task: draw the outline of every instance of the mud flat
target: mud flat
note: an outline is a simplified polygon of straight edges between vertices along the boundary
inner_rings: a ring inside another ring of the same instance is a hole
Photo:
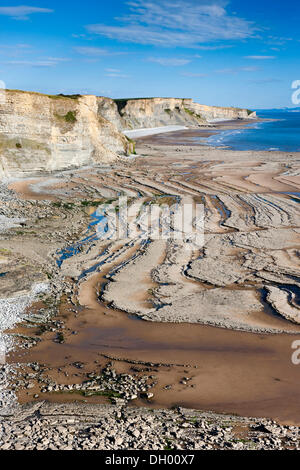
[[[138,139],[135,159],[123,158],[109,167],[100,165],[64,172],[14,182],[1,198],[1,209],[5,217],[15,219],[0,234],[2,282],[14,297],[13,278],[29,292],[33,283],[47,280],[49,288],[27,311],[20,325],[6,332],[20,347],[9,355],[9,363],[18,365],[10,386],[21,403],[47,401],[65,403],[81,400],[96,405],[113,401],[116,406],[162,408],[174,406],[278,419],[281,423],[300,425],[299,404],[299,367],[291,363],[292,343],[300,336],[299,271],[300,231],[299,203],[300,167],[299,154],[278,152],[239,152],[197,146],[186,141],[181,145],[174,143],[182,139],[181,134],[167,134]],[[106,239],[104,230],[96,231],[99,221],[105,225],[108,215],[100,210],[107,201],[118,213],[120,195],[127,196],[129,205],[139,204],[140,218],[151,205],[180,207],[187,200],[204,205],[204,244],[187,251],[184,241],[171,237],[163,240],[145,239],[138,232],[134,238]],[[23,261],[15,264],[13,254]]]

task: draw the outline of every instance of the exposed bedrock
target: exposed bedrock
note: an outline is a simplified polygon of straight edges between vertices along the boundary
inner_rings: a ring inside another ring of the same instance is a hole
[[[278,320],[276,313],[287,320],[297,322],[296,310],[298,305],[291,305],[294,295],[284,296],[287,312],[275,305],[270,296],[263,295],[264,288],[287,285],[300,286],[299,251],[298,247],[300,240],[298,204],[284,196],[252,194],[230,196],[217,195],[218,203],[209,205],[211,197],[206,195],[204,200],[206,209],[205,240],[203,249],[189,251],[182,240],[155,241],[150,243],[144,253],[126,265],[120,265],[105,287],[104,299],[122,310],[140,315],[144,320],[172,322],[196,322],[252,331],[290,331],[289,324]],[[275,323],[268,325],[268,319],[264,312],[266,301],[275,314]],[[227,227],[235,229],[228,232]]]
[[[240,284],[249,281],[253,281],[254,277],[267,278],[267,274],[272,275],[275,281],[279,283],[281,279],[286,283],[286,276],[297,278],[298,275],[300,282],[300,274],[298,252],[294,247],[299,241],[299,234],[295,233],[293,229],[283,229],[275,232],[271,230],[258,231],[247,233],[235,233],[223,235],[207,235],[203,256],[191,262],[187,272],[188,275],[203,282],[207,282],[213,285],[222,286],[230,285],[234,283]]]
[[[209,289],[202,288],[196,293],[177,299],[170,305],[165,306],[156,311],[142,316],[142,318],[152,321],[201,323],[223,327],[239,329],[248,329],[254,331],[264,331],[264,328],[260,328],[254,324],[251,326],[251,314],[261,312],[261,305],[254,291],[246,290],[225,290],[221,288]]]
[[[148,297],[150,297],[150,292],[153,287],[153,282],[151,278],[151,272],[162,260],[166,242],[163,240],[156,240],[148,245],[145,250],[141,250],[137,256],[130,260],[123,266],[110,275],[110,280],[105,289],[103,295],[104,300],[111,303],[116,307],[131,313],[145,313],[154,309],[148,302]]]
[[[268,286],[267,289],[268,293],[267,298],[268,301],[277,312],[286,319],[298,324],[300,324],[300,305],[296,303],[296,294],[288,288],[284,289],[273,286]],[[299,290],[300,293],[300,287]]]

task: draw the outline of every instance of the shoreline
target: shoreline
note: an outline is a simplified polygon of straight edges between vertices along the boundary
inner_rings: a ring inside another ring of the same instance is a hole
[[[155,133],[135,138],[145,143],[164,145],[176,145],[176,144],[184,146],[201,146],[214,149],[215,148],[224,150],[228,149],[234,151],[230,146],[214,146],[205,142],[209,137],[221,134],[229,130],[237,130],[241,128],[250,128],[257,123],[264,122],[275,121],[275,119],[259,118],[254,119],[232,120],[212,122],[210,126],[201,126],[201,128],[197,128],[181,129],[173,132],[171,131],[164,131],[160,133]],[[251,149],[244,149],[236,151],[255,151]],[[194,140],[200,138],[204,141]],[[261,151],[271,151],[269,150],[258,150]]]

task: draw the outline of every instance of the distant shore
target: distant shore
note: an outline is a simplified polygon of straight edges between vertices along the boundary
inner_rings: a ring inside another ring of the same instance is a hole
[[[265,119],[257,118],[257,119],[218,121],[206,126],[202,126],[198,128],[186,128],[179,126],[168,126],[160,128],[143,129],[132,131],[131,137],[126,133],[130,137],[146,143],[155,143],[163,145],[176,145],[177,143],[181,145],[188,145],[192,146],[201,144],[201,142],[195,140],[195,138],[207,138],[213,135],[215,135],[227,130],[233,130],[248,126],[255,123],[265,121]],[[179,127],[179,129],[170,129],[174,127]],[[161,129],[159,133],[157,129]]]

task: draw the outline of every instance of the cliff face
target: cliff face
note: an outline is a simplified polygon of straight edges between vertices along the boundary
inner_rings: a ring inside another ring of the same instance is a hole
[[[122,132],[123,129],[125,129],[124,125],[125,125],[124,121],[121,116],[121,115],[118,110],[118,106],[114,100],[106,97],[97,97],[97,111],[98,115],[103,117],[105,119],[113,124],[118,130]]]
[[[119,100],[109,100],[106,98],[101,98],[99,102],[99,113],[105,118],[110,120],[120,129],[128,129],[145,128],[172,125],[181,125],[189,127],[197,127],[205,125],[210,121],[216,119],[247,119],[255,118],[256,114],[251,112],[246,109],[218,107],[202,105],[195,102],[191,99],[163,98],[158,98]]]
[[[225,107],[209,106],[196,103],[191,100],[190,99],[191,103],[187,105],[190,109],[199,114],[208,121],[211,121],[217,119],[231,120],[242,119],[254,119],[257,117],[255,112],[245,109],[230,107]]]
[[[16,176],[37,171],[51,171],[100,161],[105,162],[113,161],[119,155],[127,152],[127,140],[117,129],[114,125],[99,114],[98,109],[97,96],[81,96],[73,98],[67,97],[42,95],[37,93],[14,91],[7,90],[5,103],[0,105],[0,176]]]
[[[164,98],[153,98],[149,99],[128,100],[127,102],[117,101],[118,108],[122,118],[123,127],[129,129],[155,127],[171,125],[196,126],[203,125],[207,122],[200,116],[186,106],[193,100],[185,100],[173,98],[166,99]]]

